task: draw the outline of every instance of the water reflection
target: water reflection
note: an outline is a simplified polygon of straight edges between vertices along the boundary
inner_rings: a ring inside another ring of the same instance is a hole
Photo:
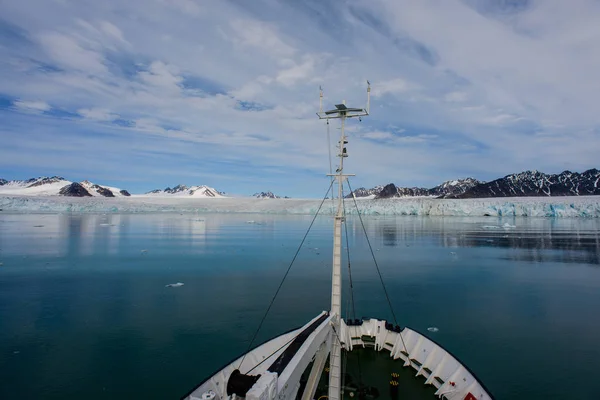
[[[170,242],[171,249],[196,254],[201,254],[207,251],[209,242],[217,241],[220,234],[226,234],[230,237],[238,237],[241,243],[248,237],[258,240],[274,240],[276,231],[281,224],[276,215],[256,215],[246,216],[221,214],[55,214],[0,214],[0,254],[15,256],[43,256],[60,257],[102,255],[118,256],[119,254],[138,253],[143,250],[165,252],[170,251],[166,243]],[[311,217],[300,216],[291,218],[301,221],[309,221]],[[301,231],[294,228],[288,234],[295,235]]]
[[[410,217],[382,217],[380,218],[363,218],[364,222],[375,246],[400,247],[428,244],[449,248],[470,247],[494,247],[514,250],[506,253],[505,258],[512,260],[539,262],[547,261],[570,262],[581,262],[595,264],[600,264],[600,221],[593,219],[553,219],[519,218],[503,219],[450,217],[446,218]],[[348,228],[354,235],[361,234],[362,228],[357,218],[348,218]]]
[[[0,219],[0,243],[3,254],[8,255],[78,256],[101,254],[116,255],[125,250],[131,243],[132,237],[182,238],[190,247],[201,246],[205,243],[208,229],[212,230],[213,234],[218,231],[220,223],[218,219],[212,219],[212,223],[207,229],[207,220],[197,216],[187,216],[167,217],[155,215],[101,214],[85,214],[17,215],[3,214]]]

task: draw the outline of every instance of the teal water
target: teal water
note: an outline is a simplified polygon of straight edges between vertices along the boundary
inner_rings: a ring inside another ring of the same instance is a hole
[[[149,214],[143,215],[0,215],[0,399],[71,399],[178,398],[244,350],[310,222],[310,216]],[[600,221],[589,219],[516,219],[472,218],[368,217],[365,223],[399,323],[427,333],[470,367],[498,399],[598,399],[593,377],[600,368]],[[331,219],[318,218],[259,337],[259,342],[302,324],[327,307],[330,299]],[[392,318],[358,220],[349,219],[348,228],[357,312],[361,316]],[[440,328],[435,334],[426,332],[431,325]],[[185,286],[173,288],[164,285],[178,282]],[[505,222],[517,228],[501,228]]]

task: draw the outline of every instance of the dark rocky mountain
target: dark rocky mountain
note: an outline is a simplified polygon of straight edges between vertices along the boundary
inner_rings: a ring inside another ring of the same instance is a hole
[[[77,197],[93,197],[80,183],[74,182],[61,188],[58,194],[64,196]]]
[[[408,197],[425,196],[429,196],[429,190],[425,188],[411,187],[413,188],[397,188],[398,197]]]
[[[56,176],[52,176],[54,177],[48,177],[32,178],[24,182],[28,183],[30,184],[26,187],[34,187],[41,186],[47,184],[63,181],[67,181],[64,178]]]
[[[119,193],[124,196],[128,197],[132,196],[131,195],[128,191],[123,189],[124,190],[120,190]]]
[[[112,190],[108,189],[108,188],[91,182],[87,180],[85,180],[79,183],[91,194],[94,195],[94,192],[95,193],[104,197],[116,197]],[[119,190],[119,194],[121,192],[120,188]]]
[[[415,187],[411,188],[406,188],[396,187],[392,182],[384,187],[380,192],[376,194],[375,199],[389,198],[396,197],[405,197],[428,196],[428,189],[424,188],[419,188]]]
[[[280,198],[280,196],[278,196],[269,191],[267,192],[262,192],[253,194],[252,197],[261,198],[269,198],[273,199]]]
[[[536,196],[569,196],[600,195],[600,171],[596,169],[591,169],[581,173],[566,171],[559,174],[547,174],[537,171],[527,171],[516,174],[512,174],[490,182],[480,184],[473,187],[462,194],[454,197],[459,198],[513,197]]]
[[[102,187],[98,185],[94,185],[92,186],[97,192],[97,193],[105,197],[115,197],[115,196],[112,191],[106,188]]]
[[[347,198],[352,198],[352,194],[353,192],[356,197],[365,197],[373,195],[376,195],[380,193],[384,187],[382,186],[375,186],[374,188],[368,189],[361,187],[356,189],[351,193],[345,196]]]
[[[397,197],[397,192],[398,190],[396,186],[392,183],[385,185],[380,192],[375,195],[375,198],[378,199],[384,198]]]
[[[2,186],[8,183],[8,181],[4,179],[0,178],[0,186]]]
[[[173,194],[189,190],[189,188],[185,185],[180,184],[172,188],[168,187],[164,189],[165,194],[166,193]]]
[[[473,178],[469,177],[468,178],[449,181],[444,182],[440,185],[428,190],[429,195],[439,197],[455,197],[461,195],[470,189],[476,186],[485,183]]]

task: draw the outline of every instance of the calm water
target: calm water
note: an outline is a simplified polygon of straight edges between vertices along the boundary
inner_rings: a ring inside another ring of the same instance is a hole
[[[174,400],[244,350],[309,223],[311,217],[248,215],[15,215],[0,213],[0,340],[0,399],[64,399],[82,397],[89,399],[159,398]],[[598,399],[595,377],[600,369],[600,220],[581,220],[372,217],[364,220],[400,323],[422,331],[434,325],[440,332],[428,334],[465,362],[499,399]],[[331,219],[318,219],[259,337],[260,341],[300,325],[329,306]],[[358,315],[387,318],[391,316],[357,219],[347,222]],[[164,285],[183,281],[184,286],[172,289]],[[517,228],[501,228],[505,222]]]

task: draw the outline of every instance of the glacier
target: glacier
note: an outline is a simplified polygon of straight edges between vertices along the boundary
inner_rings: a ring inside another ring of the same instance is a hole
[[[312,199],[273,199],[239,198],[171,198],[137,195],[129,197],[109,198],[100,197],[82,198],[51,196],[0,196],[0,209],[4,212],[33,213],[139,213],[162,212],[198,213],[255,213],[278,214],[315,214],[322,200]],[[404,215],[427,216],[485,216],[502,217],[507,216],[530,217],[551,217],[596,218],[600,217],[600,196],[583,196],[579,197],[529,197],[507,198],[465,199],[439,199],[428,197],[382,199],[356,199],[357,206],[362,215]],[[333,202],[327,199],[323,204],[320,214],[333,215]],[[348,214],[355,215],[356,210],[353,199],[345,199],[345,206]]]

